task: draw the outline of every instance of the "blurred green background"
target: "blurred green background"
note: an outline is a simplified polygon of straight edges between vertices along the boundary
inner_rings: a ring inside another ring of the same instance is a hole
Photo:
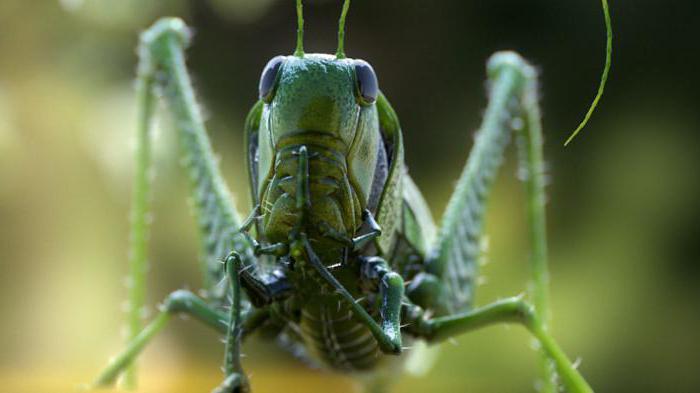
[[[538,0],[444,1],[357,0],[351,5],[346,44],[348,55],[371,61],[403,124],[409,168],[439,218],[463,164],[485,104],[484,63],[492,51],[516,48],[540,69],[548,171],[551,178],[548,211],[555,335],[570,356],[581,359],[581,370],[598,392],[700,392],[700,203],[700,139],[698,101],[697,7],[693,0],[611,2],[616,36],[612,75],[600,108],[582,134],[566,149],[561,144],[580,119],[594,93],[603,61],[604,32],[599,2]],[[0,319],[0,392],[68,392],[91,379],[122,344],[124,287],[132,146],[136,111],[133,91],[136,35],[161,15],[179,15],[195,28],[196,35],[188,63],[209,119],[210,133],[241,212],[250,209],[242,156],[242,120],[255,99],[259,73],[269,57],[292,52],[295,27],[293,2],[273,0],[150,1],[128,0],[1,0],[0,9]],[[403,377],[396,392],[532,392],[537,358],[527,334],[519,327],[494,327],[468,335],[443,346],[438,362],[425,378]],[[174,138],[165,131],[158,138],[155,216],[149,298],[153,306],[173,289],[199,285],[195,226],[186,202],[186,183],[180,175]],[[149,347],[142,359],[143,392],[203,392],[219,383],[222,346],[217,335],[193,322],[176,321]],[[511,157],[495,187],[488,218],[490,248],[478,297],[479,304],[524,291],[528,274],[523,195]],[[246,347],[245,365],[258,392],[352,392],[351,379],[311,370],[269,344],[252,341]],[[340,1],[307,1],[307,51],[333,52]]]

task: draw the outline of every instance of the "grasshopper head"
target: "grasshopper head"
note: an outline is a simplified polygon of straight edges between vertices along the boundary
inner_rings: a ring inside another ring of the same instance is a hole
[[[263,211],[262,232],[270,242],[292,241],[295,233],[302,230],[317,244],[326,243],[330,254],[337,253],[337,245],[346,246],[360,228],[364,210],[374,210],[386,177],[388,160],[380,132],[376,104],[379,92],[376,74],[366,61],[346,58],[343,49],[344,22],[349,3],[345,2],[340,24],[338,49],[335,55],[304,53],[302,44],[303,24],[300,0],[297,4],[299,23],[296,52],[290,56],[278,56],[271,59],[263,70],[259,86],[259,95],[264,104],[259,124],[256,155],[257,193]]]
[[[371,66],[365,61],[345,58],[343,47],[344,27],[349,1],[345,2],[340,24],[338,49],[335,55],[317,54],[305,54],[303,50],[303,19],[301,15],[301,1],[298,1],[299,28],[295,53],[291,56],[277,56],[271,59],[263,70],[259,86],[259,98],[266,103],[266,108],[270,113],[268,126],[271,131],[272,142],[275,146],[285,137],[298,132],[310,131],[335,137],[349,148],[354,142],[363,112],[371,112],[379,92],[376,74]]]
[[[379,91],[376,76],[371,66],[363,60],[339,59],[332,55],[320,54],[307,54],[302,57],[292,56],[277,56],[269,61],[262,74],[259,87],[260,98],[267,104],[266,109],[270,111],[269,126],[272,132],[271,136],[275,145],[288,134],[303,131],[311,131],[329,135],[339,139],[349,148],[354,141],[362,112],[371,112]]]
[[[258,196],[263,206],[268,208],[264,221],[264,232],[270,240],[283,241],[300,216],[290,213],[298,198],[296,189],[299,179],[296,155],[303,145],[310,152],[308,174],[311,209],[308,232],[313,238],[315,229],[324,228],[342,237],[351,239],[362,223],[361,217],[363,210],[372,208],[370,201],[378,170],[378,162],[386,159],[379,152],[383,150],[375,101],[379,93],[377,79],[371,66],[366,61],[321,54],[307,54],[301,56],[278,56],[269,61],[262,74],[260,82],[260,98],[265,103],[260,123],[258,145]]]

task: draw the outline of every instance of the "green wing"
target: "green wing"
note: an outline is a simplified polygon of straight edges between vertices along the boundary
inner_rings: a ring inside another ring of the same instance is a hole
[[[402,139],[402,133],[398,118],[390,104],[384,95],[380,94],[376,103],[379,117],[380,127],[385,144],[389,159],[390,169],[378,207],[377,220],[382,229],[382,235],[378,242],[380,252],[385,256],[389,255],[394,269],[402,273],[410,269],[411,257],[417,257],[420,261],[424,260],[435,237],[435,225],[429,209],[421,193],[407,172],[405,166]]]
[[[375,219],[382,229],[382,235],[377,240],[377,245],[382,255],[390,255],[396,244],[398,236],[403,223],[403,203],[403,179],[406,175],[405,171],[403,145],[401,129],[396,114],[384,95],[380,93],[376,102],[380,126],[389,161],[389,172],[380,198]]]
[[[260,134],[260,121],[262,117],[264,103],[258,100],[248,114],[245,123],[245,135],[243,143],[246,150],[246,167],[248,174],[248,178],[250,189],[250,199],[252,203],[251,210],[260,204],[260,198],[259,200],[261,182],[260,177],[260,154],[266,154],[261,152],[259,140]],[[257,257],[258,264],[265,268],[270,268],[274,262],[274,258],[269,255],[261,255]],[[260,220],[255,220],[254,230],[259,234],[262,233],[260,225]],[[263,181],[261,186],[265,186],[265,181]]]
[[[260,121],[263,107],[263,101],[258,101],[251,109],[246,117],[244,135],[244,145],[246,149],[246,167],[249,177],[249,183],[251,195],[252,207],[254,207],[259,203],[258,198],[258,163],[259,145],[258,141]]]

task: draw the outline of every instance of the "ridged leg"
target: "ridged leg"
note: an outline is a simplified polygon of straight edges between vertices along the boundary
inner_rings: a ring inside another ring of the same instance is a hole
[[[532,276],[532,296],[538,321],[536,327],[544,333],[547,329],[548,317],[548,282],[545,217],[545,199],[542,148],[542,135],[537,97],[536,71],[523,59],[513,52],[502,52],[494,55],[488,62],[489,86],[489,104],[468,160],[442,220],[437,240],[426,264],[426,271],[417,276],[409,290],[409,296],[422,306],[438,312],[438,316],[461,313],[472,309],[485,210],[491,187],[503,160],[505,149],[513,132],[519,139],[519,170],[526,184],[528,221],[530,237]],[[556,390],[552,368],[549,362],[552,353],[545,353],[542,360],[543,392],[550,393]],[[426,293],[441,295],[430,298],[421,295]]]
[[[544,353],[554,364],[562,383],[569,393],[593,393],[592,389],[576,369],[573,364],[546,329],[533,306],[524,301],[520,296],[499,301],[470,311],[448,316],[432,318],[427,318],[424,310],[412,305],[407,305],[404,310],[405,321],[409,324],[406,329],[411,333],[430,342],[440,342],[449,338],[490,325],[498,324],[515,323],[523,325],[539,342]]]
[[[141,35],[139,49],[138,88],[139,110],[135,173],[132,200],[129,272],[129,340],[133,341],[140,335],[143,327],[142,317],[146,297],[145,280],[147,268],[146,261],[148,251],[150,182],[152,165],[151,143],[152,126],[159,92],[163,95],[180,142],[184,166],[190,180],[192,197],[201,235],[204,277],[204,287],[209,301],[220,304],[224,303],[227,289],[216,285],[224,279],[223,269],[219,259],[232,250],[238,251],[245,266],[255,265],[255,260],[250,243],[238,231],[241,221],[233,206],[230,194],[217,167],[185,65],[183,50],[190,40],[190,31],[180,19],[167,18],[160,20]],[[135,383],[134,372],[129,372],[126,379],[127,386],[133,387]]]

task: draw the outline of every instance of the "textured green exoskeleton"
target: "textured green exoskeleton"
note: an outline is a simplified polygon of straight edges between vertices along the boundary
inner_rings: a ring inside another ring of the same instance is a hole
[[[131,338],[127,347],[100,375],[94,385],[107,387],[132,366],[136,357],[174,314],[186,313],[226,335],[225,379],[215,392],[249,391],[249,386],[240,362],[240,343],[249,335],[261,329],[312,363],[340,371],[361,374],[372,389],[380,390],[401,364],[403,344],[419,339],[433,344],[465,332],[496,323],[520,323],[540,342],[543,354],[544,390],[554,391],[556,379],[570,392],[593,391],[547,331],[547,284],[542,139],[534,70],[514,52],[496,53],[488,62],[489,104],[467,163],[439,226],[435,225],[422,196],[405,169],[402,133],[396,114],[379,90],[376,77],[369,63],[345,57],[342,38],[349,1],[343,5],[338,52],[334,55],[303,53],[301,4],[298,0],[299,32],[296,53],[271,59],[260,78],[260,99],[250,111],[245,124],[246,158],[254,207],[246,220],[236,213],[228,190],[217,167],[185,66],[183,50],[190,42],[190,32],[180,19],[162,19],[142,35],[140,44],[139,93],[141,107],[132,228]],[[205,291],[203,298],[182,289],[171,294],[163,304],[159,316],[143,327],[138,312],[143,305],[149,183],[146,175],[150,166],[150,126],[156,94],[162,94],[179,136],[202,237]],[[476,308],[473,301],[485,204],[512,133],[522,140],[520,162],[526,173],[533,270],[533,307],[519,296]]]

